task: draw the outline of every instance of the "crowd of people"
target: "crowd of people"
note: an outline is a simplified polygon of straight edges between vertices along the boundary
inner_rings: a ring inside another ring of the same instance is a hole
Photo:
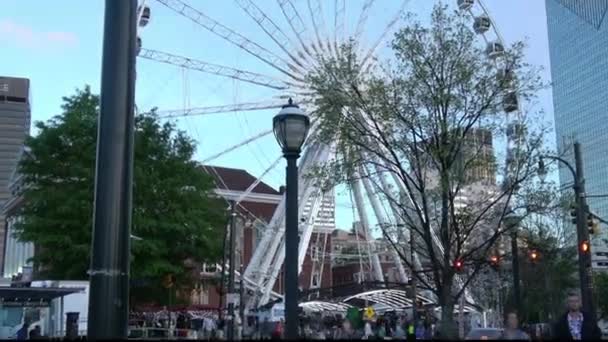
[[[438,337],[438,323],[436,317],[426,314],[417,314],[417,319],[412,319],[405,313],[389,312],[370,319],[360,316],[355,318],[337,314],[302,314],[300,318],[299,337],[309,340],[402,339],[430,340]],[[245,339],[272,340],[283,339],[285,335],[285,325],[283,319],[273,320],[266,318],[261,320],[254,316],[247,317],[243,322],[237,314],[233,325],[226,315],[222,318],[215,314],[204,314],[188,311],[174,312],[162,311],[161,312],[133,313],[130,324],[132,328],[147,328],[151,330],[168,331],[170,335],[146,336],[150,338],[159,337],[192,338],[208,340]],[[538,325],[520,326],[520,320],[516,311],[507,311],[502,329],[496,329],[497,335],[491,338],[506,340],[540,340],[548,338],[556,338],[562,340],[599,339],[602,335],[597,323],[586,313],[581,310],[580,296],[571,293],[567,301],[567,310],[549,330],[540,332]],[[465,331],[465,336],[476,328],[468,327]],[[234,327],[232,335],[227,332],[230,325]]]

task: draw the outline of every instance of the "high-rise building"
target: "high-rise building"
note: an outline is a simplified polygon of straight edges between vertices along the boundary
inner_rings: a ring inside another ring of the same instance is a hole
[[[581,143],[587,195],[601,195],[608,194],[608,35],[608,0],[546,0],[546,7],[553,93],[554,115],[558,150],[574,166],[572,142],[575,138]],[[592,211],[604,218],[608,218],[608,198],[589,197],[588,202]],[[560,164],[559,176],[562,186],[571,185],[573,180],[570,171]]]
[[[5,228],[7,224],[4,214],[4,207],[8,199],[11,198],[11,191],[9,187],[11,180],[15,174],[18,161],[24,147],[24,141],[30,129],[30,109],[29,80],[24,78],[0,77],[0,236],[6,236]],[[0,257],[3,257],[5,240],[3,237],[0,241]],[[4,260],[0,260],[1,266]]]

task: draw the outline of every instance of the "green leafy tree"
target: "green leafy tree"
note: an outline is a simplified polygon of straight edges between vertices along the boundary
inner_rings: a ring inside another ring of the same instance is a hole
[[[561,245],[557,236],[551,231],[547,229],[541,229],[528,232],[527,236],[523,237],[524,244],[520,251],[520,265],[521,291],[523,311],[520,315],[523,321],[530,323],[547,322],[552,323],[565,309],[564,305],[567,293],[578,285],[577,251],[576,246]],[[537,251],[539,256],[537,261],[532,261],[528,254],[532,250]]]
[[[500,64],[490,57],[473,30],[468,14],[460,12],[451,13],[443,4],[434,8],[429,27],[408,18],[408,23],[398,31],[392,43],[394,57],[384,66],[374,68],[367,59],[358,59],[354,42],[344,45],[335,58],[330,58],[308,77],[315,93],[313,114],[318,125],[311,138],[336,148],[339,152],[336,159],[318,168],[312,175],[323,177],[329,186],[339,184],[356,185],[358,181],[369,182],[375,193],[391,206],[396,224],[380,228],[383,235],[397,250],[407,268],[415,268],[415,261],[409,259],[409,236],[413,236],[414,247],[421,260],[421,272],[414,272],[417,283],[435,295],[442,310],[440,337],[454,339],[456,333],[453,314],[455,305],[477,273],[488,266],[488,259],[501,236],[514,227],[502,224],[507,213],[515,212],[524,217],[544,210],[543,202],[535,203],[544,196],[537,196],[536,166],[539,155],[547,153],[543,146],[545,128],[538,112],[521,112],[519,125],[512,125],[505,118],[505,111],[514,112],[515,99],[527,104],[543,86],[536,69],[525,63],[522,42],[504,48]],[[496,158],[482,141],[505,135],[509,131],[517,143],[510,160]],[[508,181],[498,186],[493,176],[500,170]],[[465,267],[459,271],[454,266],[455,260],[461,260]],[[391,181],[384,186],[382,177]]]
[[[137,114],[135,121],[135,143],[133,221],[132,233],[141,238],[131,243],[131,279],[146,280],[151,287],[160,286],[163,277],[172,274],[176,284],[190,282],[193,265],[206,261],[215,261],[220,257],[225,216],[225,204],[212,195],[213,181],[192,158],[195,152],[195,142],[171,123],[161,123],[155,114]],[[37,248],[34,259],[41,276],[53,279],[86,279],[90,261],[97,131],[97,121],[99,114],[99,97],[86,88],[72,96],[64,98],[63,113],[45,122],[36,122],[37,134],[26,141],[27,150],[20,163],[19,171],[24,179],[24,204],[20,211],[21,221],[17,228],[20,240],[33,242]]]
[[[597,308],[600,314],[600,319],[608,319],[608,273],[604,272],[596,272],[594,276],[595,296],[597,300]]]

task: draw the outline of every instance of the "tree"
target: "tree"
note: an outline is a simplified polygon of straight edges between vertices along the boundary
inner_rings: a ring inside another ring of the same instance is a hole
[[[419,284],[434,293],[442,310],[441,337],[455,338],[453,315],[454,305],[478,272],[486,267],[500,237],[515,226],[502,224],[507,214],[516,213],[525,219],[546,209],[546,203],[553,203],[547,190],[540,191],[535,179],[538,156],[547,152],[543,147],[545,129],[537,112],[527,112],[514,115],[518,106],[527,104],[543,85],[536,69],[525,63],[522,42],[503,49],[499,63],[480,46],[467,15],[461,12],[451,13],[442,4],[433,10],[430,28],[411,19],[395,36],[392,46],[394,57],[384,68],[367,70],[355,52],[355,43],[345,44],[337,56],[328,60],[308,77],[314,91],[318,96],[314,98],[316,127],[311,139],[336,147],[339,152],[336,159],[317,169],[313,176],[323,176],[328,185],[345,184],[355,187],[359,181],[372,183],[376,195],[393,209],[393,225],[381,228],[384,236],[398,251],[403,262],[412,269],[418,262],[409,258],[408,241],[411,233],[420,261],[414,276]],[[507,158],[495,158],[491,142],[509,133],[511,150]],[[496,186],[495,175],[499,169],[502,180],[502,186]],[[454,266],[457,260],[464,264],[462,271]],[[510,120],[505,120],[505,111],[509,113]]]
[[[155,114],[137,114],[135,122],[134,188],[132,233],[142,239],[131,243],[131,279],[144,279],[153,286],[159,285],[166,274],[174,275],[176,283],[187,283],[192,262],[216,261],[221,254],[222,231],[226,223],[225,208],[219,200],[211,196],[213,182],[192,159],[195,151],[195,142],[171,123],[161,123]],[[90,261],[97,127],[99,112],[99,98],[87,87],[64,99],[63,113],[47,121],[35,123],[39,134],[26,140],[28,151],[22,158],[19,168],[24,180],[24,204],[20,211],[21,223],[17,226],[19,239],[33,242],[37,249],[33,259],[42,276],[54,279],[86,279]]]
[[[522,237],[526,244],[520,250],[520,260],[521,296],[526,299],[521,303],[523,307],[520,316],[522,320],[529,323],[546,322],[552,322],[564,312],[564,301],[569,291],[578,285],[577,268],[577,247],[560,244],[557,235],[546,227],[541,226],[539,230],[529,230],[527,236]],[[530,260],[529,255],[531,250],[537,251],[539,256],[537,261]]]
[[[594,275],[595,294],[595,298],[597,298],[597,302],[598,310],[600,314],[600,319],[604,319],[608,318],[608,273],[604,272],[596,272]]]

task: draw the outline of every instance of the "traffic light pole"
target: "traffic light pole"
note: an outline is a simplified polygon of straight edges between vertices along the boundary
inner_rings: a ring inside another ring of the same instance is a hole
[[[132,200],[133,157],[134,145],[134,110],[137,4],[137,0],[106,0],[105,6],[100,109],[98,128],[92,242],[88,320],[88,339],[95,340],[126,339],[128,334],[130,235]]]
[[[595,321],[595,305],[593,299],[592,264],[592,258],[589,237],[589,231],[587,225],[587,205],[585,195],[585,185],[581,147],[579,142],[574,142],[574,151],[575,161],[574,188],[576,199],[576,208],[577,214],[576,221],[578,241],[579,265],[579,272],[583,309],[592,316],[593,321]],[[589,250],[583,251],[581,247],[584,242],[589,243]]]
[[[579,261],[579,275],[583,310],[590,314],[594,321],[596,316],[595,308],[595,304],[593,300],[592,263],[592,258],[587,221],[588,207],[586,202],[585,183],[581,147],[579,142],[575,142],[574,146],[575,168],[565,160],[556,156],[543,156],[542,158],[557,160],[567,166],[574,178],[574,186],[576,209],[576,221]],[[587,243],[589,247],[586,251],[581,248],[583,243]]]
[[[511,233],[512,264],[513,282],[513,287],[514,303],[516,307],[517,312],[520,317],[524,313],[521,310],[520,279],[519,272],[519,256],[517,236],[517,231],[518,227],[514,227]]]

